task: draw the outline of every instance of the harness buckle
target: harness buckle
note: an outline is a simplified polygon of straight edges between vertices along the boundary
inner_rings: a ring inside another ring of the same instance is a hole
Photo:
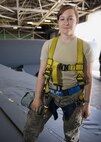
[[[81,86],[82,86],[82,89],[84,87],[85,83],[85,81],[82,75],[80,73],[77,77],[78,84]]]
[[[58,69],[62,71],[68,71],[68,67],[69,65],[64,64],[60,63],[58,66]]]
[[[82,71],[83,69],[83,64],[81,63],[77,63],[75,66],[75,70],[78,71]]]
[[[60,70],[65,71],[73,71],[71,70],[76,71],[82,71],[83,69],[83,64],[79,63],[78,65],[78,63],[74,65],[69,65],[71,64],[65,65],[67,64],[62,64],[60,63],[58,67]]]

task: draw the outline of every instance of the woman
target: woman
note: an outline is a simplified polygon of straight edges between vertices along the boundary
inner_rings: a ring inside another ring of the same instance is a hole
[[[89,44],[84,41],[83,42],[83,64],[79,67],[83,66],[83,71],[82,69],[83,75],[82,74],[81,77],[83,76],[86,82],[85,88],[83,85],[81,85],[83,81],[80,82],[81,84],[78,83],[80,76],[77,78],[77,72],[81,73],[79,72],[81,71],[71,70],[61,70],[61,71],[58,69],[65,67],[67,68],[70,64],[76,66],[77,62],[78,51],[77,50],[77,38],[74,34],[74,32],[75,28],[79,21],[78,15],[76,7],[74,7],[70,5],[65,5],[60,8],[60,9],[57,15],[57,17],[59,29],[60,34],[58,38],[57,38],[55,50],[52,58],[53,63],[55,60],[58,64],[59,61],[59,68],[52,64],[52,67],[50,72],[48,72],[50,77],[46,80],[45,77],[45,73],[48,71],[46,67],[47,67],[48,55],[50,51],[50,47],[53,41],[53,39],[51,39],[45,42],[42,49],[41,55],[41,59],[39,72],[37,82],[35,98],[32,104],[32,110],[30,110],[28,114],[28,118],[25,126],[24,135],[24,142],[35,142],[40,133],[43,129],[45,124],[51,116],[53,114],[55,119],[57,119],[57,113],[56,111],[58,107],[61,107],[63,111],[64,135],[67,142],[78,142],[79,140],[79,130],[83,117],[87,118],[89,116],[90,112],[91,89],[92,87],[92,63],[93,59],[92,55],[92,51],[89,45]],[[46,88],[45,88],[47,85],[47,81],[48,83],[48,96],[51,96],[52,100],[48,102],[49,107],[48,111],[45,111],[45,114],[39,115],[37,113],[40,106],[44,103],[42,93],[44,87],[47,94]],[[61,75],[58,75],[59,80],[57,86],[53,81],[55,77],[56,77],[52,68],[53,68],[57,69],[60,74]],[[78,104],[78,98],[81,96],[79,95],[83,96],[83,98]],[[52,73],[53,75],[53,79],[51,79]],[[84,90],[84,96],[81,94],[83,94],[83,88]],[[71,89],[73,93],[69,93]],[[78,85],[80,89],[77,89]],[[83,103],[84,101],[85,99],[85,103]]]

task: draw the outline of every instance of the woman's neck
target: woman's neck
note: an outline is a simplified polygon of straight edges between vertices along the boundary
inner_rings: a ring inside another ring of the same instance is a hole
[[[60,38],[63,42],[68,42],[74,39],[75,35],[62,35],[61,33]]]

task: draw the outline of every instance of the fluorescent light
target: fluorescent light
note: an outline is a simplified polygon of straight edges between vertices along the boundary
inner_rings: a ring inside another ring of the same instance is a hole
[[[33,25],[33,22],[29,21],[29,22],[26,23],[29,24]]]
[[[14,26],[13,29],[18,29],[18,27],[16,26]]]
[[[59,30],[59,27],[54,27],[54,29]]]
[[[48,23],[52,21],[47,19],[45,20],[44,21],[44,22],[48,22]]]
[[[41,29],[42,27],[41,26],[37,26],[37,29]]]

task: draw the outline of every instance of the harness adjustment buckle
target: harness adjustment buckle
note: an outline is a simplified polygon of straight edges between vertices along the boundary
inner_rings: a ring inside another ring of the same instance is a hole
[[[75,70],[78,71],[82,71],[83,69],[83,64],[81,64],[79,63],[78,65],[78,62],[75,66]]]

